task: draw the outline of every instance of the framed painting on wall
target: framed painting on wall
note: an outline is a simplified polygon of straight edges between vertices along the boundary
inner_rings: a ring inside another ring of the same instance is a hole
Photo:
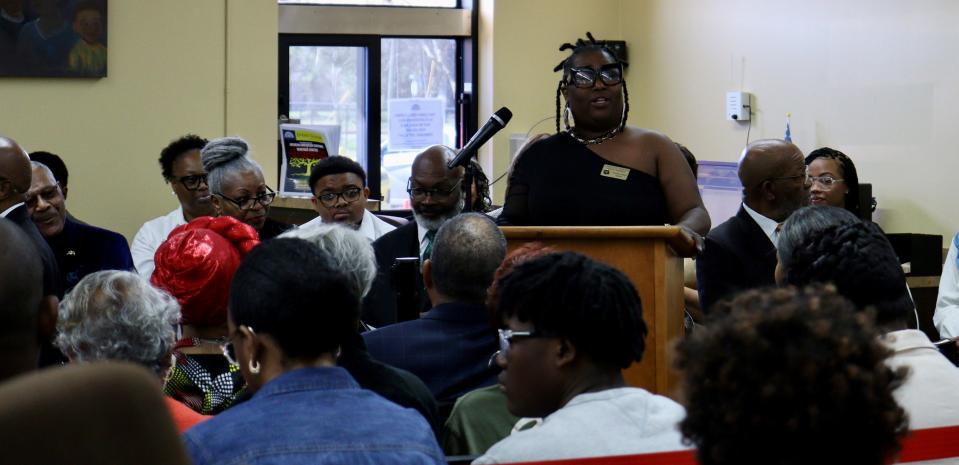
[[[0,0],[0,76],[9,77],[85,77],[99,78],[107,76],[107,0]]]

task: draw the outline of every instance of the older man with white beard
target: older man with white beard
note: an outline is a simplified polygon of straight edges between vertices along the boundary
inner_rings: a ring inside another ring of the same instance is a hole
[[[362,318],[365,323],[377,327],[395,323],[406,315],[400,315],[397,303],[397,292],[403,294],[420,311],[427,311],[431,306],[424,287],[419,265],[430,256],[435,232],[447,221],[462,212],[465,204],[462,184],[464,172],[462,167],[448,169],[447,165],[457,153],[449,147],[437,145],[427,149],[414,159],[407,188],[410,195],[415,220],[384,235],[373,243],[378,265],[378,273],[372,289],[363,302]],[[406,263],[409,282],[393,282],[394,274],[402,275],[403,265],[395,272],[394,267],[397,262]]]

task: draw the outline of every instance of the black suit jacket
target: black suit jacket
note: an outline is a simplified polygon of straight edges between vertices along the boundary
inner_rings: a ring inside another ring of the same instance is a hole
[[[698,288],[701,307],[707,313],[716,302],[743,290],[775,285],[774,273],[777,262],[776,248],[760,227],[742,206],[736,215],[709,232],[705,238],[705,247],[703,253],[696,261]]]
[[[399,320],[396,301],[392,281],[392,267],[398,257],[419,257],[419,241],[417,233],[417,225],[415,221],[410,222],[382,236],[372,243],[377,261],[377,275],[368,294],[363,302],[362,317],[364,322],[375,327],[380,327],[395,323]],[[425,289],[419,267],[415,269],[415,288],[408,291],[417,292],[421,310],[426,312],[430,307],[429,299]]]
[[[119,234],[108,230],[76,222],[67,218],[60,234],[46,240],[56,258],[65,290],[69,291],[86,275],[103,270],[135,270],[130,250],[125,238]]]
[[[64,289],[56,259],[50,247],[33,222],[25,205],[21,205],[6,215],[6,218],[19,226],[27,235],[33,243],[42,262],[43,272],[43,295],[56,295],[58,299],[62,299],[64,294]]]

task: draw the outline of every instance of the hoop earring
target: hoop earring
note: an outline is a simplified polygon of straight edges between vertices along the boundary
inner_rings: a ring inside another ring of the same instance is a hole
[[[259,374],[261,369],[261,367],[258,361],[255,361],[251,360],[248,364],[248,368],[252,375],[253,374]]]
[[[571,113],[570,107],[568,102],[565,103],[564,112],[564,116],[563,120],[564,124],[564,127],[567,132],[571,131],[571,127],[569,121],[569,117]]]

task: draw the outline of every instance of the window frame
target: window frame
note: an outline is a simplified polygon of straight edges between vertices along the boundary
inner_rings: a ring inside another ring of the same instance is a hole
[[[284,27],[283,18],[291,15],[283,10],[288,8],[311,9],[317,13],[353,10],[358,11],[371,8],[379,10],[414,10],[428,18],[433,14],[431,10],[455,10],[451,8],[438,7],[432,8],[422,7],[370,6],[361,7],[332,5],[322,6],[295,4],[281,4],[278,67],[278,116],[289,116],[290,82],[290,60],[289,47],[294,46],[325,46],[362,47],[367,50],[366,108],[367,114],[366,159],[358,161],[366,170],[371,199],[383,200],[381,172],[382,163],[381,144],[382,121],[381,114],[382,39],[442,39],[455,41],[456,73],[454,139],[460,148],[475,131],[477,126],[476,84],[478,75],[477,48],[478,12],[472,0],[460,0],[458,10],[470,10],[470,23],[467,35],[408,34],[396,32],[351,34],[335,33],[330,34],[304,32],[309,26],[301,23]],[[465,92],[466,82],[471,84],[471,92]],[[283,160],[279,152],[277,158],[278,168]]]

